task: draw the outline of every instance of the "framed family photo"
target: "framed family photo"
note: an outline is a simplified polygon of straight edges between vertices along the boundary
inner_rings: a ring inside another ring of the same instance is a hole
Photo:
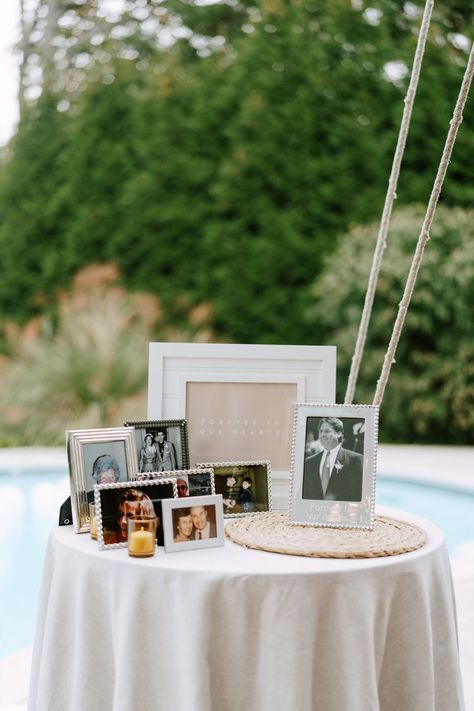
[[[124,422],[124,427],[134,427],[138,464],[139,473],[156,472],[166,472],[174,470],[189,469],[189,456],[187,424],[185,419],[177,420],[157,420]]]
[[[216,494],[222,494],[224,517],[227,518],[239,517],[272,510],[271,475],[271,466],[270,461],[223,462],[198,464],[197,467],[207,467],[213,469]]]
[[[180,498],[208,495],[215,494],[214,472],[212,468],[197,468],[191,469],[170,471],[165,474],[159,472],[139,473],[136,478],[140,480],[149,478],[160,479],[164,476],[170,476],[176,479],[178,496]]]
[[[378,424],[378,407],[366,405],[323,405],[298,403],[295,410],[289,502],[289,523],[332,527],[373,529],[374,518]]]
[[[178,500],[171,500],[163,501],[163,519],[165,546],[165,552],[185,551],[200,548],[224,546],[223,512],[222,499],[220,495],[194,497],[188,501]]]
[[[95,507],[97,526],[97,537],[100,550],[126,547],[128,538],[128,518],[132,516],[157,517],[156,533],[157,545],[163,545],[164,540],[162,510],[162,500],[177,498],[176,480],[172,478],[164,478],[159,480],[132,481],[113,484],[99,484],[94,487]]]
[[[77,533],[90,531],[89,512],[89,504],[94,502],[94,484],[113,484],[130,480],[136,476],[138,469],[138,464],[134,439],[133,429],[123,427],[85,430],[73,430],[66,432],[67,451],[69,467],[72,512],[74,528]]]
[[[289,478],[292,415],[295,402],[313,401],[328,402],[335,399],[336,350],[335,346],[293,346],[271,345],[171,343],[150,343],[149,360],[148,417],[153,418],[185,418],[188,424],[192,468],[197,462],[248,461],[270,460],[274,477],[286,482]]]

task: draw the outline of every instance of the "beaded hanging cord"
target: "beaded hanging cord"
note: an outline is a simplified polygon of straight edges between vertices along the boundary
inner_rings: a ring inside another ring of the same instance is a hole
[[[459,127],[463,118],[463,112],[473,78],[474,68],[474,43],[473,43],[453,115],[435,180],[407,280],[388,348],[385,355],[380,377],[377,382],[373,405],[380,406],[388,380],[403,326],[413,292],[426,244],[429,239],[429,233]],[[362,319],[360,325],[345,398],[345,404],[351,404],[355,388],[359,367],[363,352],[383,250],[386,245],[386,237],[388,229],[388,222],[395,193],[390,194],[390,183],[370,275]],[[396,172],[397,156],[393,161]],[[392,176],[397,175],[392,167]]]
[[[404,102],[405,103],[396,146],[375,249],[356,344],[351,366],[345,397],[344,404],[351,404],[353,400],[356,384],[366,340],[383,253],[386,247],[387,237],[400,171],[408,134],[412,112],[418,84],[434,2],[434,0],[427,0],[425,6],[419,33],[409,86]]]
[[[433,221],[437,204],[459,127],[463,118],[463,112],[469,92],[474,73],[474,44],[473,42],[461,87],[456,104],[440,162],[414,255],[407,280],[402,300],[399,304],[399,309],[388,348],[385,357],[380,377],[377,383],[373,404],[378,406],[381,404],[400,337],[422,260],[425,248],[430,236],[429,232]]]

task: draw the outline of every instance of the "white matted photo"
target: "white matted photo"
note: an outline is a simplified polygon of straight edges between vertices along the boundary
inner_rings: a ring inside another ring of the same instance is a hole
[[[187,501],[179,500],[164,500],[162,503],[165,551],[172,552],[220,546],[224,546],[223,512],[222,495],[212,495],[191,498]]]
[[[214,473],[215,489],[217,494],[221,494],[223,498],[224,517],[229,518],[245,516],[272,510],[271,473],[271,466],[270,461],[246,461],[244,462],[222,462],[197,464],[197,467],[211,467]]]
[[[188,426],[191,467],[198,462],[270,460],[274,476],[289,477],[290,466],[292,416],[295,403],[304,401],[327,402],[335,399],[336,348],[332,346],[296,346],[151,343],[149,355],[148,417],[153,418],[186,418]]]
[[[373,528],[374,517],[378,426],[378,407],[364,405],[326,405],[298,403],[295,412],[289,503],[289,522],[296,524],[349,528]]]
[[[89,512],[89,504],[94,501],[93,489],[96,484],[111,484],[127,481],[136,476],[138,468],[133,429],[129,428],[103,428],[105,429],[73,430],[66,432],[67,452],[68,456],[71,494],[71,503],[74,528],[77,533],[90,531]]]

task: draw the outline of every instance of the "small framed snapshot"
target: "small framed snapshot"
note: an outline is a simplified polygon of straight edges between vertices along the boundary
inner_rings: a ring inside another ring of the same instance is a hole
[[[123,482],[134,478],[138,470],[138,466],[133,429],[123,427],[85,430],[72,430],[66,432],[66,438],[69,467],[72,511],[74,528],[77,533],[90,531],[89,512],[89,504],[94,502],[94,485],[99,484]]]
[[[134,427],[138,464],[139,473],[157,472],[161,473],[189,468],[189,454],[187,424],[185,418],[176,420],[157,420],[124,422],[124,427]]]
[[[222,495],[216,495],[195,497],[190,501],[176,500],[169,500],[163,501],[163,519],[165,548],[165,552],[175,552],[201,548],[224,546],[223,515]]]
[[[157,519],[156,537],[158,545],[163,545],[164,540],[162,510],[162,500],[177,498],[176,478],[163,478],[159,480],[132,481],[115,484],[99,484],[94,486],[94,490],[97,524],[97,537],[100,550],[127,547],[128,531],[128,517],[138,515],[155,515]]]
[[[340,528],[355,528],[372,529],[374,522],[377,442],[378,434],[378,407],[366,405],[326,405],[301,403],[296,405],[295,412],[289,503],[289,523]]]
[[[212,468],[214,474],[215,492],[222,495],[224,518],[230,518],[239,517],[272,510],[271,475],[271,465],[269,460],[256,461],[222,462],[197,464],[197,467]]]
[[[213,468],[199,468],[183,470],[177,470],[168,472],[164,475],[160,472],[139,473],[136,479],[141,480],[149,478],[158,479],[162,478],[163,476],[170,476],[177,480],[177,489],[179,498],[208,495],[212,495],[216,493],[215,488]]]

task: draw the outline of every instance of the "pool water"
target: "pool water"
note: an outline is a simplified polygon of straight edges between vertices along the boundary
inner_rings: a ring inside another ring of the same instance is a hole
[[[52,526],[57,524],[59,508],[61,504],[69,494],[69,484],[67,475],[63,472],[53,473],[24,472],[15,474],[0,473],[0,499],[2,503],[2,514],[0,518],[0,658],[32,644],[37,610],[37,599],[39,591],[45,551],[49,532]]]
[[[0,658],[32,644],[34,633],[38,598],[45,551],[50,528],[57,523],[59,506],[69,494],[68,478],[64,470],[54,473],[46,472],[0,473],[0,494],[3,512],[0,521],[0,602],[1,606],[0,623]],[[393,507],[430,519],[444,530],[450,554],[455,555],[462,545],[474,545],[474,495],[437,487],[397,480],[378,478],[376,503]]]

